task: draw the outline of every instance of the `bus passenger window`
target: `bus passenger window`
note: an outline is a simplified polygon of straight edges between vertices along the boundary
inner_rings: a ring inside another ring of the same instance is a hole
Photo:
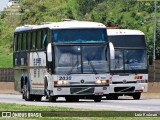
[[[31,33],[29,32],[27,32],[26,39],[26,49],[29,50],[30,50],[30,45],[31,37]]]
[[[21,43],[22,39],[22,35],[21,32],[18,36],[18,51],[22,50],[21,49]]]
[[[18,49],[18,36],[19,35],[15,34],[14,39],[14,51],[17,51]]]
[[[36,47],[36,31],[32,32],[32,39],[31,44],[31,48],[33,51]]]
[[[42,42],[41,37],[41,31],[36,32],[38,33],[37,36],[37,49],[41,49],[41,40]]]
[[[22,46],[22,50],[26,50],[26,33],[21,34],[23,35],[23,41]]]
[[[46,50],[47,44],[48,43],[47,40],[48,40],[47,35],[47,31],[45,30],[43,30],[42,37],[43,37],[42,42],[42,48],[44,49],[45,48]]]

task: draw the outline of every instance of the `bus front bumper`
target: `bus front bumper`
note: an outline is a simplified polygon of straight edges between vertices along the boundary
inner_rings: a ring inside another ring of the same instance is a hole
[[[108,90],[109,94],[115,93],[117,94],[120,93],[118,94],[124,93],[128,93],[143,92],[147,92],[148,90],[148,83],[141,83],[135,84],[137,83],[133,84],[110,84],[110,85]]]
[[[66,96],[70,95],[79,96],[83,96],[94,95],[98,95],[102,96],[108,94],[109,85],[108,87],[108,85],[106,86],[96,86],[98,87],[92,86],[81,86],[77,87],[79,86],[75,87],[65,87],[63,86],[64,87],[57,86],[59,87],[54,87],[51,95],[58,96]]]

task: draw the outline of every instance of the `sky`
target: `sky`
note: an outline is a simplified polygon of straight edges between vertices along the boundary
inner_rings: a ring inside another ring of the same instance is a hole
[[[10,0],[0,0],[0,11],[2,11],[6,6],[7,8],[8,1]]]

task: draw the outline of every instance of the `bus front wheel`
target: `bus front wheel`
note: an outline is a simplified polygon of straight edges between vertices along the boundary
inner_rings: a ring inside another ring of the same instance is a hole
[[[35,101],[41,101],[42,97],[43,96],[37,95],[33,96],[35,97]]]
[[[133,98],[133,99],[137,100],[140,99],[141,95],[141,93],[134,93]]]
[[[56,99],[58,99],[54,96],[48,96],[49,102],[56,102]]]
[[[95,96],[94,98],[94,102],[101,102],[101,98],[102,100],[101,96]]]

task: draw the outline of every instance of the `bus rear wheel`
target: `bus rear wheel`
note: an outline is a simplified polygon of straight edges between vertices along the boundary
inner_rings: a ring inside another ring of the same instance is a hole
[[[24,86],[24,99],[27,101],[34,101],[34,96],[30,94],[28,84],[27,82]]]
[[[25,99],[25,89],[24,91],[25,87],[24,89],[25,85],[24,84],[21,90],[22,95],[22,99]]]
[[[95,96],[94,98],[94,102],[101,102],[101,98],[102,100],[101,96]]]

